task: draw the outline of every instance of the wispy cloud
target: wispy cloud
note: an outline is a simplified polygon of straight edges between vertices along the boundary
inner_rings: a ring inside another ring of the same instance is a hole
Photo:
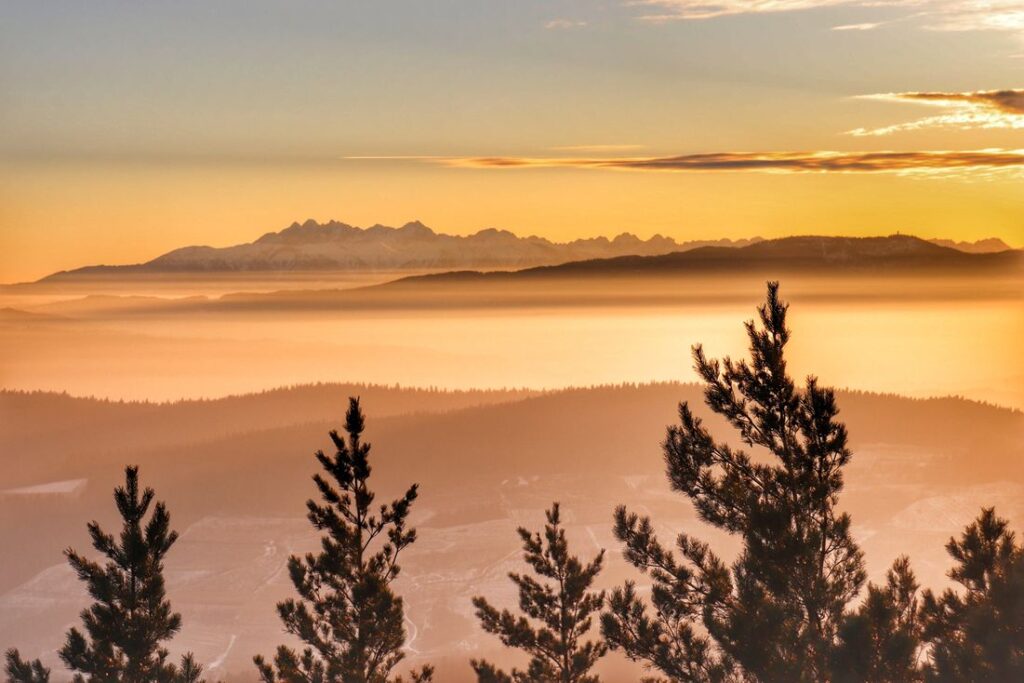
[[[908,151],[843,152],[825,151],[799,152],[729,152],[694,154],[664,157],[561,158],[557,157],[465,157],[436,160],[443,165],[464,168],[491,169],[568,168],[679,172],[716,172],[817,173],[888,173],[934,175],[964,175],[979,172],[1024,172],[1024,149],[987,149],[967,151]]]
[[[1024,129],[1024,88],[967,92],[911,92],[878,94],[862,96],[867,99],[921,104],[945,109],[943,113],[879,128],[859,128],[847,132],[855,136],[881,136],[901,132],[935,128],[976,129]]]
[[[566,30],[582,28],[587,26],[589,22],[582,20],[576,20],[565,18],[556,18],[548,21],[544,23],[544,28],[548,30]]]
[[[981,30],[1024,31],[1024,3],[1019,0],[932,0],[923,4],[921,15],[927,28],[935,30],[960,31]]]
[[[628,0],[626,4],[645,8],[640,16],[641,20],[656,23],[660,23],[678,20],[698,20],[743,14],[788,12],[837,5],[848,4],[853,0]]]
[[[867,22],[865,23],[839,25],[832,27],[832,30],[837,31],[866,31],[873,30],[883,25],[886,22]]]
[[[647,22],[660,23],[684,20],[703,20],[736,15],[778,13],[824,8],[842,5],[866,7],[903,7],[911,13],[904,18],[912,18],[927,29],[950,31],[986,30],[1015,31],[1024,30],[1024,3],[1020,0],[627,0],[625,4],[641,8],[640,19]],[[837,26],[835,30],[871,30],[889,22],[867,22]]]

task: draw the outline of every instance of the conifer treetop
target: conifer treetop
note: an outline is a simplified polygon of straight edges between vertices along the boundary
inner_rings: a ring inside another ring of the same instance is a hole
[[[50,670],[42,665],[41,661],[37,659],[30,662],[22,660],[18,650],[13,648],[7,651],[5,655],[5,671],[8,683],[50,683]]]
[[[318,450],[315,456],[323,471],[313,477],[321,499],[307,501],[307,519],[322,535],[320,552],[290,557],[288,564],[289,575],[299,597],[280,602],[276,608],[287,632],[299,638],[306,646],[300,653],[280,645],[272,665],[260,656],[253,658],[261,677],[267,683],[325,683],[342,680],[346,683],[401,683],[401,677],[393,678],[391,672],[405,656],[404,602],[389,586],[400,573],[399,554],[416,540],[416,530],[407,527],[407,518],[419,492],[416,484],[411,485],[402,497],[374,509],[375,493],[369,488],[371,445],[361,439],[366,424],[358,398],[351,398],[345,420],[345,437],[334,431],[329,432],[336,451],[330,455]],[[431,681],[433,668],[426,666],[411,673],[413,683]]]
[[[993,508],[985,508],[958,538],[951,538],[945,548],[956,563],[949,573],[950,578],[960,586],[960,590],[946,589],[940,595],[928,590],[923,593],[922,610],[925,620],[924,637],[929,646],[929,660],[925,669],[925,681],[933,682],[1024,680],[1024,546],[1018,542],[1007,521],[999,517]]]
[[[740,537],[744,549],[730,568],[705,544],[686,532],[677,536],[675,552],[658,542],[652,522],[620,507],[615,514],[615,534],[625,545],[625,558],[655,580],[650,599],[657,613],[651,617],[632,583],[613,592],[602,625],[611,645],[678,681],[726,681],[735,677],[815,683],[826,680],[837,628],[847,603],[857,594],[865,580],[862,554],[850,534],[850,518],[835,509],[843,484],[842,469],[851,459],[845,426],[836,419],[838,409],[833,392],[809,377],[802,389],[789,377],[784,350],[791,336],[786,321],[788,307],[780,298],[778,283],[770,282],[756,321],[745,323],[751,360],[709,360],[701,346],[693,347],[694,367],[703,381],[705,404],[734,427],[745,449],[717,440],[685,401],[679,407],[679,423],[668,427],[663,449],[667,475],[672,488],[688,497],[703,520]]]
[[[593,618],[603,606],[604,593],[590,590],[603,565],[604,550],[586,564],[570,553],[559,505],[556,501],[546,513],[547,522],[541,535],[522,527],[517,530],[522,542],[524,559],[541,581],[528,575],[513,572],[508,575],[518,589],[520,615],[493,607],[482,595],[472,599],[481,625],[488,632],[498,635],[504,645],[523,650],[532,657],[525,671],[514,670],[508,675],[487,661],[471,661],[480,683],[597,683],[600,678],[588,672],[607,651],[605,642],[584,640],[591,627]]]
[[[83,631],[74,627],[69,630],[59,656],[75,674],[74,681],[84,683],[197,683],[202,670],[189,653],[183,657],[180,666],[167,662],[168,652],[163,645],[181,629],[181,616],[173,611],[166,595],[163,567],[164,558],[179,537],[170,527],[170,517],[164,502],[154,502],[155,494],[152,488],[140,489],[137,466],[125,468],[125,484],[114,489],[114,500],[123,523],[119,535],[107,534],[95,520],[87,525],[93,547],[106,561],[100,564],[69,548],[65,553],[67,560],[87,589],[93,603],[80,613]]]

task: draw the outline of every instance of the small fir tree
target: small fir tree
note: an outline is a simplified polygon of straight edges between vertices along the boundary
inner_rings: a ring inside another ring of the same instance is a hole
[[[166,597],[163,570],[164,558],[179,536],[170,527],[170,516],[163,502],[153,503],[155,493],[150,487],[140,492],[137,467],[127,467],[125,485],[115,489],[114,500],[124,523],[119,537],[104,533],[96,521],[88,525],[93,547],[108,560],[101,565],[69,549],[64,554],[95,602],[80,614],[84,632],[71,627],[59,656],[73,672],[75,683],[198,683],[202,669],[189,654],[183,657],[180,666],[167,662],[168,652],[162,644],[172,638],[181,628],[181,616],[173,611]],[[146,521],[151,505],[152,513]]]
[[[348,441],[333,430],[330,435],[337,452],[332,457],[317,451],[316,457],[330,479],[318,474],[313,477],[323,502],[307,501],[308,519],[318,531],[324,532],[320,553],[290,558],[288,565],[290,577],[301,599],[289,599],[276,606],[286,631],[307,644],[301,653],[280,645],[271,665],[260,656],[253,658],[264,683],[393,683],[403,679],[390,677],[393,669],[404,657],[405,631],[403,601],[390,587],[400,570],[397,562],[400,552],[416,541],[416,531],[405,526],[411,506],[417,497],[417,485],[412,485],[404,496],[374,512],[374,494],[368,487],[371,470],[369,462],[370,444],[361,440],[365,421],[357,398],[350,399],[345,425]],[[433,668],[426,666],[410,675],[414,683],[431,681]]]
[[[821,388],[813,377],[799,390],[788,374],[784,351],[791,334],[786,325],[787,306],[778,297],[778,283],[769,283],[766,304],[759,309],[760,324],[746,323],[752,361],[708,361],[700,345],[694,348],[696,368],[704,382],[706,404],[730,423],[745,446],[760,448],[764,458],[715,439],[684,402],[679,409],[680,424],[669,428],[663,451],[671,487],[689,497],[703,520],[740,538],[743,550],[730,569],[706,545],[683,532],[676,541],[681,559],[657,540],[650,520],[618,508],[615,518],[615,534],[625,545],[625,558],[652,578],[653,617],[631,584],[614,591],[601,625],[611,645],[676,681],[754,680],[817,683],[828,680],[844,608],[865,583],[862,554],[850,535],[850,518],[835,509],[843,483],[842,471],[851,456],[832,390]]]
[[[508,675],[488,662],[475,660],[471,662],[480,683],[598,683],[599,677],[588,673],[608,649],[603,641],[583,641],[592,626],[592,618],[603,606],[604,594],[590,589],[602,567],[604,550],[586,565],[570,553],[564,529],[561,524],[559,503],[546,512],[547,522],[542,535],[523,528],[517,529],[523,544],[524,558],[541,580],[515,573],[508,574],[518,588],[520,609],[525,616],[517,616],[508,610],[497,611],[484,597],[472,598],[478,617],[485,631],[498,635],[504,645],[523,650],[532,656],[525,672],[513,669]]]
[[[988,508],[967,528],[959,539],[950,539],[946,549],[957,563],[948,575],[964,589],[958,592],[949,588],[940,595],[925,590],[922,607],[925,620],[925,638],[930,647],[930,658],[926,671],[925,681],[941,683],[1024,681],[1024,546],[1018,543],[1006,520],[997,517],[993,509]]]

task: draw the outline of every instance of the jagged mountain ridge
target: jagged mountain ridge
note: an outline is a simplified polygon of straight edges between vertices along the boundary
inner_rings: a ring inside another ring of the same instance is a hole
[[[612,239],[603,236],[558,242],[534,235],[521,237],[509,231],[489,228],[464,236],[436,232],[417,220],[396,228],[378,224],[363,228],[332,220],[324,223],[308,220],[275,232],[269,232],[252,242],[227,247],[189,246],[173,250],[144,263],[118,266],[105,265],[89,266],[53,274],[43,280],[109,275],[315,271],[328,272],[349,272],[391,270],[511,270],[627,256],[657,256],[705,247],[744,247],[762,242],[762,238],[679,241],[658,234],[645,240],[625,231]],[[1010,249],[1002,240],[991,238],[974,243],[931,240],[936,244],[974,253],[987,253]]]
[[[362,228],[335,221],[322,224],[308,219],[277,232],[268,232],[253,242],[226,247],[192,246],[176,249],[145,263],[122,266],[89,266],[54,274],[45,279],[80,276],[149,273],[203,273],[228,272],[401,270],[486,269],[508,269],[557,264],[577,260],[630,255],[654,255],[706,246],[740,246],[757,242],[759,238],[735,240],[701,240],[681,243],[658,234],[646,240],[629,233],[622,233],[614,238],[596,237],[561,243],[537,236],[520,237],[509,231],[489,228],[467,236],[438,233],[416,220],[397,228],[380,225]]]

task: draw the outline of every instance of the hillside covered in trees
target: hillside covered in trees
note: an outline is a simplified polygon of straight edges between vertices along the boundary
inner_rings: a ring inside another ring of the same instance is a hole
[[[271,653],[281,634],[271,606],[288,595],[287,555],[315,548],[318,541],[302,520],[315,464],[309,454],[340,421],[348,394],[358,394],[371,418],[366,432],[376,451],[374,484],[384,497],[398,495],[403,485],[419,482],[421,493],[411,517],[421,539],[405,553],[398,589],[406,598],[410,664],[433,662],[442,680],[469,680],[468,658],[488,659],[500,666],[518,662],[477,627],[470,598],[485,594],[504,607],[512,596],[505,574],[521,567],[514,527],[537,528],[552,500],[562,503],[562,520],[572,547],[586,558],[604,548],[607,565],[595,584],[606,591],[634,575],[622,557],[611,527],[613,507],[621,502],[652,516],[666,533],[701,525],[691,507],[668,489],[659,445],[680,401],[688,401],[716,434],[729,435],[729,425],[703,408],[700,388],[690,383],[596,387],[535,394],[516,392],[434,392],[396,388],[329,385],[302,387],[216,400],[162,404],[106,402],[55,394],[6,392],[0,396],[5,413],[20,417],[4,423],[3,450],[14,457],[0,484],[4,547],[19,549],[5,558],[0,584],[0,641],[19,645],[26,656],[44,655],[85,599],[59,554],[61,548],[85,544],[84,519],[113,523],[108,495],[127,461],[137,464],[172,510],[181,538],[166,563],[168,589],[185,624],[171,646],[174,653],[192,651],[213,676],[252,673],[250,658],[255,652]],[[909,553],[922,585],[942,588],[950,562],[942,546],[988,504],[1017,524],[1024,514],[1021,433],[1024,417],[1018,412],[954,398],[923,400],[841,391],[836,396],[854,455],[846,471],[841,507],[854,517],[853,534],[865,552],[868,576],[878,583],[896,556]],[[632,671],[619,656],[607,656],[596,667],[608,675]],[[706,535],[727,558],[739,549],[729,536],[711,531]]]

